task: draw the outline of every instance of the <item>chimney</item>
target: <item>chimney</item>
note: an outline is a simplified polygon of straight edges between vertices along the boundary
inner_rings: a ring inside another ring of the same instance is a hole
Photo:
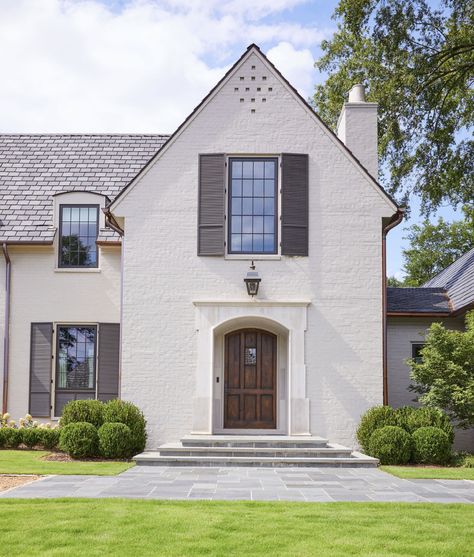
[[[344,102],[337,126],[337,136],[348,148],[375,179],[378,178],[377,126],[377,103],[372,103],[366,102],[364,86],[361,84],[356,84],[350,89],[348,102]]]

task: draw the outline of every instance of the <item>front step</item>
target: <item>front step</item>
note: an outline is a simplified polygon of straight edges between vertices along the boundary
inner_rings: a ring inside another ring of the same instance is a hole
[[[192,435],[183,438],[180,443],[170,443],[160,446],[157,451],[146,451],[134,457],[137,465],[174,466],[226,466],[309,467],[313,466],[358,467],[376,467],[379,461],[340,445],[330,444],[324,438],[308,436],[264,436],[234,435],[230,436],[218,435]]]

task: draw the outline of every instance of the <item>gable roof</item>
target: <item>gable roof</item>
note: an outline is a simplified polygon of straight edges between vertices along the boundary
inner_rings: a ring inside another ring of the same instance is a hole
[[[0,134],[0,242],[17,243],[49,243],[53,241],[55,231],[53,227],[53,196],[61,192],[82,191],[99,193],[113,200],[164,143],[168,135],[98,134]]]
[[[252,43],[241,56],[179,126],[169,137],[161,149],[141,170],[137,175],[120,193],[111,204],[112,212],[120,199],[124,197],[134,186],[147,171],[154,162],[173,142],[228,80],[237,69],[252,52],[257,54],[262,60],[276,75],[281,81],[293,94],[297,99],[310,113],[334,142],[350,159],[388,203],[394,211],[400,210],[397,203],[380,184],[369,172],[356,157],[319,116],[310,105],[295,88],[266,56],[256,44]]]
[[[450,313],[451,310],[448,296],[444,288],[401,288],[389,287],[387,290],[387,309],[388,313],[425,313],[429,314],[438,313],[445,315]]]
[[[451,300],[454,311],[458,311],[474,302],[474,248],[462,256],[432,279],[426,282],[423,287],[440,287],[445,289]]]

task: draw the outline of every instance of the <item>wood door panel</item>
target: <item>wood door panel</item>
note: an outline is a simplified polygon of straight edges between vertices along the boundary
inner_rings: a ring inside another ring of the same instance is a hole
[[[276,429],[276,351],[277,347],[276,336],[265,331],[245,329],[228,334],[225,338],[224,403],[224,428],[231,428]]]

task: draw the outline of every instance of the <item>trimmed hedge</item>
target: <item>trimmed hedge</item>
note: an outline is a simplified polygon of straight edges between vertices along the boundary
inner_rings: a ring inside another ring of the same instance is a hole
[[[57,448],[59,444],[60,434],[60,429],[40,428],[38,430],[40,438],[39,444],[44,447],[43,448],[48,450],[52,450]]]
[[[451,457],[451,443],[447,434],[441,428],[429,426],[419,428],[412,434],[414,454],[414,462],[421,464],[444,464],[448,463]]]
[[[93,457],[98,455],[98,435],[96,427],[90,423],[86,422],[78,422],[74,423],[70,423],[61,428],[60,437],[60,448],[69,454],[72,458],[80,458]]]
[[[371,435],[369,443],[369,454],[374,457],[378,458],[382,464],[405,464],[409,462],[412,454],[412,448],[413,442],[410,434],[403,429],[397,426],[392,426],[388,425],[378,429]]]
[[[369,452],[369,445],[372,434],[378,429],[387,426],[394,426],[398,425],[396,413],[394,409],[388,406],[376,406],[369,409],[362,417],[356,433],[357,438],[364,452]]]
[[[130,428],[126,425],[122,423],[105,423],[98,429],[99,447],[101,455],[107,458],[129,458],[132,454],[132,436]]]
[[[69,402],[64,406],[61,419],[61,426],[67,425],[71,423],[85,422],[93,425],[98,429],[104,422],[103,411],[104,405],[101,401],[95,400],[77,400]]]
[[[121,423],[127,425],[131,432],[132,441],[131,444],[131,453],[134,455],[142,452],[145,448],[147,435],[146,432],[146,421],[142,412],[137,406],[130,402],[115,399],[106,403],[103,407],[103,417],[105,423]]]
[[[15,449],[19,446],[22,441],[21,431],[18,429],[10,427],[0,428],[0,447],[2,448]]]
[[[413,434],[417,429],[424,427],[434,427],[442,429],[448,437],[450,444],[454,443],[454,429],[448,416],[443,412],[437,408],[429,407],[419,407],[421,408],[416,408],[414,412],[407,416],[405,429]]]
[[[41,436],[40,429],[36,427],[32,427],[30,428],[26,428],[19,430],[21,434],[22,443],[28,447],[28,448],[32,448],[39,444],[41,440]]]

